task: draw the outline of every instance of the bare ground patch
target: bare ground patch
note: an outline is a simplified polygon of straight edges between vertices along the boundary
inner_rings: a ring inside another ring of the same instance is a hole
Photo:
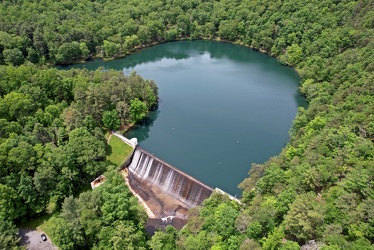
[[[53,244],[47,234],[47,241],[45,241],[41,240],[41,235],[42,233],[46,234],[42,231],[33,229],[21,228],[19,230],[19,237],[21,237],[20,245],[25,245],[27,250],[42,250],[40,249],[47,250],[58,250],[58,248],[54,245]]]

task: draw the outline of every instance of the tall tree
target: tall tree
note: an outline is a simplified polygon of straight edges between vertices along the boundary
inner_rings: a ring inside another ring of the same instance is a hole
[[[130,116],[133,122],[138,122],[142,120],[146,115],[148,110],[147,107],[147,105],[143,102],[136,98],[136,99],[131,100],[129,110]]]
[[[17,237],[18,230],[14,224],[11,221],[0,219],[0,233],[1,231],[0,238],[0,249],[20,250],[24,248],[19,246],[18,245],[18,244],[21,238]]]
[[[119,128],[120,124],[120,120],[118,116],[118,112],[116,110],[113,110],[109,111],[104,111],[102,118],[103,125],[110,130],[115,130]]]
[[[325,210],[325,206],[323,205],[323,201],[321,197],[317,196],[313,193],[309,193],[298,196],[295,200],[290,206],[290,210],[285,218],[285,232],[294,237],[297,242],[304,243],[311,239],[319,239],[323,230],[323,217]]]
[[[2,204],[0,207],[0,220],[9,220],[11,221],[18,218],[23,215],[25,214],[24,208],[21,204],[18,196],[15,190],[12,188],[6,185],[0,184],[0,203]]]
[[[21,65],[25,60],[24,56],[21,51],[17,48],[13,48],[15,49],[5,49],[3,52],[4,60],[6,64],[17,66]]]

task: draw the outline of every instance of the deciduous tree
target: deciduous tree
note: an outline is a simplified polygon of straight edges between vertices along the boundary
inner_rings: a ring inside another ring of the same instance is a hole
[[[115,130],[119,128],[120,124],[120,119],[119,119],[117,110],[112,110],[110,111],[104,111],[102,118],[103,125],[110,130]]]
[[[133,122],[138,122],[142,120],[146,115],[148,110],[147,107],[147,105],[143,102],[136,98],[136,99],[131,100],[129,110],[130,116]]]

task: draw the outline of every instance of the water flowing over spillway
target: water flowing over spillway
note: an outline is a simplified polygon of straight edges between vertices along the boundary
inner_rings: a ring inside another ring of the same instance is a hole
[[[191,207],[201,204],[203,200],[209,197],[213,190],[197,180],[177,169],[148,153],[140,149],[136,149],[133,156],[129,169],[130,173],[134,174],[136,178],[156,185],[163,190]]]

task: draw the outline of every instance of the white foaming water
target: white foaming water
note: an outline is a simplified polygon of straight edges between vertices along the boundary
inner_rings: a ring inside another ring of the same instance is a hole
[[[143,177],[143,179],[146,179],[148,177],[151,167],[153,163],[153,159],[151,158],[150,158],[147,165],[146,171]]]
[[[168,191],[172,191],[171,188],[173,180],[174,175],[174,171],[170,170],[172,171],[169,171],[168,175],[165,182],[163,186],[164,190]]]
[[[202,184],[182,172],[180,172],[159,160],[155,157],[139,150],[135,150],[133,159],[129,166],[129,170],[141,179],[144,180],[146,179],[163,190],[192,207],[201,203],[205,198],[209,197],[212,191],[209,188],[202,186]]]

